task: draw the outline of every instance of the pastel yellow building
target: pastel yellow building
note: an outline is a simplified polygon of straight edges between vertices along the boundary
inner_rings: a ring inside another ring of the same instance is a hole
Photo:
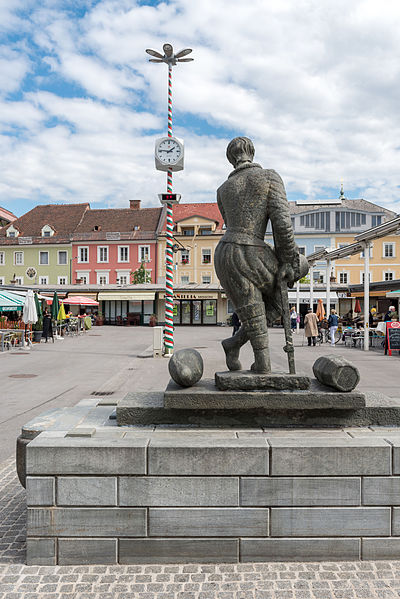
[[[369,267],[370,277],[370,282],[389,281],[400,279],[400,236],[392,235],[371,242]],[[334,272],[337,282],[349,285],[362,284],[364,279],[364,261],[363,252],[337,261],[333,264]],[[336,249],[354,242],[354,237],[335,236]]]
[[[192,284],[219,286],[219,282],[214,269],[214,251],[223,233],[223,220],[216,203],[197,203],[177,205],[173,208],[174,231],[174,244],[176,251],[174,255],[174,288],[183,287]],[[158,238],[158,274],[157,281],[162,284],[165,280],[165,230]]]

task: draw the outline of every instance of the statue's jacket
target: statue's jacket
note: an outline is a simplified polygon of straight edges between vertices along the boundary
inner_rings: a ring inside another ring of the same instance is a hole
[[[247,296],[247,301],[252,301],[252,296],[260,292],[271,307],[269,319],[277,318],[281,311],[281,304],[277,288],[277,275],[281,265],[289,264],[293,266],[297,278],[301,277],[300,259],[298,249],[295,243],[288,204],[282,178],[273,170],[267,170],[255,163],[245,163],[235,169],[217,191],[217,202],[226,225],[226,231],[215,250],[215,269],[222,285],[236,308],[240,302],[240,294]],[[265,243],[264,238],[269,220],[271,222],[275,248]]]

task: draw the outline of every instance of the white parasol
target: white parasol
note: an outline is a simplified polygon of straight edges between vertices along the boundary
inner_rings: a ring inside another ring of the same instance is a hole
[[[37,322],[38,318],[37,312],[34,295],[33,290],[29,289],[26,295],[24,304],[23,308],[22,321],[26,324],[24,325],[31,323],[32,324]],[[22,337],[22,346],[25,347],[25,331]],[[24,330],[26,331],[26,325]]]

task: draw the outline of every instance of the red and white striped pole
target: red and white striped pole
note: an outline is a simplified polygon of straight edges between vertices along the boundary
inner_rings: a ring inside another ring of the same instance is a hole
[[[172,204],[167,203],[166,228],[166,280],[165,307],[165,355],[172,355],[174,347],[174,337],[173,308],[174,303],[173,296],[174,289],[173,270],[173,211]],[[168,64],[168,137],[172,137],[172,65]],[[172,193],[172,171],[167,170],[167,193]]]
[[[174,342],[173,308],[174,307],[173,294],[173,213],[172,203],[167,203],[166,228],[166,282],[165,305],[165,336],[164,343],[166,356],[170,356],[173,354]],[[174,55],[172,45],[167,43],[163,45],[164,55],[157,51],[152,49],[146,49],[146,53],[150,54],[153,58],[149,59],[150,62],[159,63],[164,63],[168,65],[168,137],[172,138],[172,67],[179,62],[191,62],[193,59],[186,56],[191,53],[193,49],[185,48]],[[172,193],[172,170],[167,170],[167,194]],[[174,170],[181,170],[183,167],[183,161],[182,166]],[[163,167],[159,170],[166,170]]]

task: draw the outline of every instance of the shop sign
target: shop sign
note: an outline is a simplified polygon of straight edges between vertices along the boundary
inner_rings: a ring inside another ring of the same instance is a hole
[[[386,322],[387,329],[386,338],[386,343],[385,354],[388,353],[390,357],[393,351],[400,351],[400,322]]]
[[[218,299],[218,293],[203,293],[199,292],[197,293],[175,292],[173,296],[174,300],[201,300],[201,299],[205,300]],[[159,299],[165,299],[165,293],[159,293]]]

